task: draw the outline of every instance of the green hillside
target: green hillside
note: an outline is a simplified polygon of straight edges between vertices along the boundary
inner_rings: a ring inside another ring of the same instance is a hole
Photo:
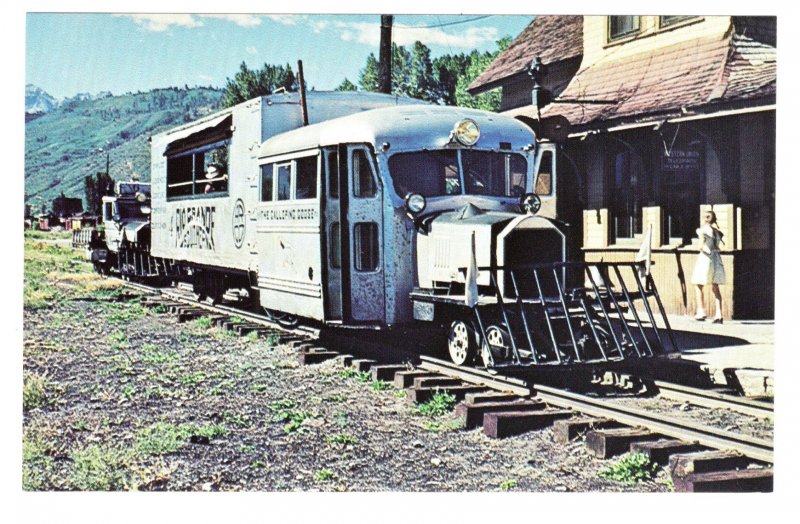
[[[144,182],[150,179],[150,151],[147,139],[154,134],[219,110],[223,91],[206,88],[165,88],[148,92],[109,97],[90,101],[72,102],[26,123],[25,170],[25,190],[27,202],[38,196],[49,202],[63,191],[66,196],[84,197],[83,181],[86,175],[105,170],[106,154],[97,150],[102,147],[109,152],[111,176],[117,180],[128,179],[134,170]]]

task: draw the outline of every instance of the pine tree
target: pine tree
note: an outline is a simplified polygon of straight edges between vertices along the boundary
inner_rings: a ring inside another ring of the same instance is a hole
[[[342,82],[335,90],[336,91],[357,91],[357,86],[351,82],[348,78],[345,78]]]

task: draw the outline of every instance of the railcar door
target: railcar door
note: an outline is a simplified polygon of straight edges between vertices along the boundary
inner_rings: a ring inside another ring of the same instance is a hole
[[[328,175],[328,191],[332,191],[336,198],[329,198],[326,202],[326,231],[329,242],[327,257],[328,294],[327,306],[330,319],[340,319],[345,323],[383,323],[385,319],[385,303],[382,207],[382,191],[369,148],[363,145],[341,145],[335,150],[326,151],[326,171]],[[337,166],[334,174],[333,164]]]

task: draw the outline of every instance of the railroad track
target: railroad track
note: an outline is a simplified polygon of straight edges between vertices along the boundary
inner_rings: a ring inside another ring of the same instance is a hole
[[[459,367],[448,362],[423,356],[420,368],[455,378],[468,383],[484,386],[491,389],[513,393],[522,396],[532,396],[552,406],[569,409],[588,415],[604,419],[610,419],[632,427],[646,428],[656,434],[673,438],[685,442],[694,442],[700,445],[723,450],[731,450],[753,459],[768,463],[773,463],[773,445],[771,441],[731,432],[627,406],[616,404],[607,400],[571,392],[561,389],[538,384],[528,384],[524,381],[482,370]],[[694,388],[685,388],[674,385],[662,384],[682,393],[686,398],[690,398]],[[715,395],[707,398],[714,401],[721,408],[730,396]],[[734,405],[740,406],[743,399],[732,398],[736,401]]]
[[[663,397],[713,409],[726,409],[758,418],[764,418],[772,420],[774,416],[774,407],[772,403],[740,396],[731,395],[662,381],[654,381],[655,385],[658,389],[658,393]]]

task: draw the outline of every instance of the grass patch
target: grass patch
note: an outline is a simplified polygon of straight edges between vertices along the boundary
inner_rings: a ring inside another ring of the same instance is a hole
[[[371,381],[371,374],[365,371],[363,372],[355,369],[349,368],[343,370],[339,372],[339,376],[344,379],[355,378],[357,381],[366,383]]]
[[[239,428],[248,428],[252,426],[252,421],[247,415],[234,413],[227,411],[223,413],[223,421],[227,424]]]
[[[265,340],[267,345],[271,347],[273,347],[279,345],[280,341],[280,336],[276,334],[269,334],[266,338]]]
[[[354,445],[359,441],[354,437],[347,434],[342,433],[335,435],[326,437],[326,440],[329,446],[335,447],[336,446],[341,446]]]
[[[626,484],[631,484],[654,479],[658,471],[658,464],[651,462],[647,456],[641,453],[633,453],[625,455],[613,464],[602,469],[599,473],[601,477]]]
[[[158,365],[163,364],[169,364],[178,361],[178,356],[176,352],[172,350],[162,350],[157,346],[153,344],[144,344],[141,346],[142,356],[142,361],[149,364],[154,364]]]
[[[206,330],[210,329],[213,325],[211,317],[206,316],[202,316],[194,320],[193,324],[195,328],[202,330]]]
[[[428,417],[438,417],[444,415],[454,408],[456,401],[456,396],[443,389],[442,391],[436,391],[430,400],[416,406],[414,410],[415,414]]]
[[[199,384],[205,381],[208,377],[204,372],[200,371],[197,371],[189,373],[180,376],[179,379],[180,382],[185,385],[192,385]]]
[[[297,404],[293,401],[286,399],[272,402],[269,408],[273,411],[272,422],[284,422],[283,430],[288,434],[305,430],[304,422],[309,419],[316,417],[313,414],[305,410],[297,409]]]
[[[326,481],[331,480],[336,476],[330,469],[324,468],[316,472],[314,475],[315,480],[320,481]]]
[[[23,372],[23,410],[26,411],[40,407],[53,402],[57,394],[56,390],[45,374],[39,374],[31,372]]]
[[[48,481],[51,476],[54,469],[54,461],[51,456],[52,450],[50,445],[39,435],[29,430],[24,433],[22,447],[22,488],[26,491],[34,491],[48,488]]]
[[[134,457],[131,451],[108,446],[90,444],[89,446],[71,453],[72,466],[69,477],[69,483],[75,489],[86,491],[110,491],[132,489],[132,476],[131,467]]]
[[[204,437],[210,440],[227,435],[227,430],[224,425],[214,424],[199,426],[191,424],[185,424],[177,425],[163,422],[159,422],[139,431],[137,435],[136,448],[139,453],[146,455],[164,455],[174,453],[185,445],[192,436]]]
[[[452,419],[443,421],[433,420],[428,420],[424,421],[423,426],[427,431],[438,433],[444,433],[452,431],[456,431],[464,428],[464,421],[460,419]]]
[[[378,380],[371,383],[370,388],[374,391],[384,391],[388,390],[393,389],[393,385],[386,381]]]
[[[516,480],[512,479],[507,479],[509,480],[505,480],[500,483],[499,488],[503,491],[509,491],[517,487],[518,484]]]

